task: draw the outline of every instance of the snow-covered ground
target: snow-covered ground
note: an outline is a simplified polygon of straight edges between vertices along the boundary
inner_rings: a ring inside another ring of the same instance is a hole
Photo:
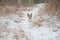
[[[22,11],[22,13],[24,13],[23,17],[20,17],[19,15],[13,14],[12,15],[7,15],[7,16],[0,16],[0,40],[60,40],[60,22],[57,20],[57,16],[52,16],[52,17],[46,14],[42,14],[42,15],[40,19],[42,19],[43,21],[39,27],[38,24],[40,24],[40,22],[37,24],[37,25],[34,25],[34,23],[33,24],[31,22],[33,22],[33,21],[38,21],[40,16],[35,16],[38,15],[38,12],[40,10],[40,8],[44,8],[44,4],[38,4],[38,5],[36,5],[35,7],[28,7],[27,9]],[[30,22],[28,17],[27,14],[32,13],[33,16]],[[42,10],[43,11],[43,10]],[[33,25],[34,25],[34,26]]]

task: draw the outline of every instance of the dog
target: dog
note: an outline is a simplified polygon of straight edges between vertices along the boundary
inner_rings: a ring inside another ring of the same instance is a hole
[[[31,22],[32,17],[32,13],[28,14],[27,15],[30,22]]]

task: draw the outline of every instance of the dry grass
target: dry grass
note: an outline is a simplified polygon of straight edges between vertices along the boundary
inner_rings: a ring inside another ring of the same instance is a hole
[[[4,3],[0,3],[0,7],[4,6],[5,4]]]
[[[38,26],[38,27],[42,25],[41,22],[43,21],[38,22],[40,21],[32,21],[33,28],[34,26]]]
[[[3,39],[8,37],[10,32],[13,30],[4,26],[0,25],[0,38],[4,38]]]
[[[56,7],[54,3],[49,3],[45,6],[46,10],[47,14],[48,12],[48,15],[56,15]]]
[[[5,6],[1,8],[0,11],[0,16],[6,16],[12,14],[10,15],[14,14],[19,15],[21,18],[23,14],[21,11],[23,11],[19,8],[15,6]]]
[[[23,29],[18,30],[14,29],[12,29],[5,27],[1,25],[0,26],[0,38],[1,38],[5,39],[4,38],[8,39],[10,35],[10,33],[14,34],[12,36],[12,38],[16,40],[20,40],[24,38],[24,39],[29,40],[29,36],[27,35]],[[4,35],[4,33],[5,33],[5,34]]]
[[[60,20],[60,1],[57,0],[56,2],[52,1],[53,2],[48,2],[45,7],[45,9],[48,15],[51,16],[57,16],[57,20],[59,20]],[[59,21],[59,22],[60,22],[60,21]]]
[[[60,9],[60,4],[59,6],[60,2],[58,0],[56,1],[52,0],[48,2],[47,3],[45,7],[47,9],[45,9],[48,15],[52,15],[57,16],[55,15],[60,15],[60,11],[59,13]]]
[[[23,38],[26,38],[24,39],[29,40],[28,36],[26,34],[23,29],[20,29],[17,34],[17,32],[14,32],[14,37],[13,38],[17,40],[19,40]]]
[[[33,27],[35,26],[39,26],[37,27],[42,26],[43,18],[37,15],[38,16],[35,16],[33,21],[32,22]]]
[[[4,3],[0,3],[0,16],[4,16],[12,14],[16,14],[20,16],[22,15],[22,13],[20,7],[20,6],[15,3],[14,5],[5,5]],[[18,12],[19,10],[19,14]]]

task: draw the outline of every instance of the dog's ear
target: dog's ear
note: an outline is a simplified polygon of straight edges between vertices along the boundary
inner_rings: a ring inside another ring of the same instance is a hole
[[[29,14],[26,15],[29,17]]]
[[[32,18],[32,13],[30,15]]]

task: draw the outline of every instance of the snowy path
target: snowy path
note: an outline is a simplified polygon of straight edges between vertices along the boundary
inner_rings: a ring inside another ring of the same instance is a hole
[[[24,14],[25,12],[25,16],[21,18],[17,15],[11,15],[4,17],[0,17],[0,40],[60,40],[60,29],[59,29],[56,27],[50,27],[50,26],[54,26],[56,25],[51,25],[49,26],[49,25],[48,22],[44,22],[43,26],[39,27],[33,27],[31,23],[30,23],[26,14],[27,13],[31,13],[29,12],[33,13],[34,16],[36,14],[38,10],[41,5],[38,7],[34,7],[36,8],[31,9],[31,11],[23,11]],[[56,17],[54,17],[48,20],[53,21],[56,23],[56,24],[60,26],[60,24],[56,19]],[[48,17],[49,16],[45,17],[48,18]],[[55,18],[55,19],[54,20],[54,18]]]

